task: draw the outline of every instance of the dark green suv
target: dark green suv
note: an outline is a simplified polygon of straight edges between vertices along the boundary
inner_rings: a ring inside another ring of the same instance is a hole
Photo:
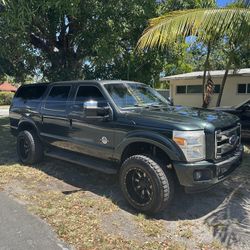
[[[20,161],[25,164],[32,164],[41,160],[45,155],[78,164],[110,174],[118,174],[122,191],[127,201],[137,210],[148,213],[155,213],[161,211],[172,200],[175,184],[181,184],[188,192],[201,191],[207,189],[229,176],[240,164],[242,158],[243,150],[241,143],[241,129],[238,117],[226,113],[186,107],[169,106],[168,101],[147,85],[135,82],[121,81],[70,81],[44,84],[46,83],[25,85],[18,89],[10,108],[10,124],[13,135],[17,136],[17,151]]]

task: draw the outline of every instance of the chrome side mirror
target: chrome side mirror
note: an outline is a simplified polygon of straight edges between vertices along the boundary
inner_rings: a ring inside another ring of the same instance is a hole
[[[106,105],[104,106],[100,104],[105,104],[94,100],[90,100],[83,103],[83,111],[85,115],[85,118],[100,119],[107,119],[111,117],[112,113],[112,111],[110,107],[106,102]]]

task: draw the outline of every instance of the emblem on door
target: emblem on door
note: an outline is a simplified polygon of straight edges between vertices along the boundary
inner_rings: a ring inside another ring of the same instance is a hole
[[[108,137],[103,136],[100,140],[103,144],[106,144],[110,141],[106,138]]]

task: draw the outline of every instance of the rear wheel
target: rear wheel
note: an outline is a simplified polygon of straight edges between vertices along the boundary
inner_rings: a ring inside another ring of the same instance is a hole
[[[19,159],[21,163],[28,164],[33,164],[38,162],[42,160],[43,156],[43,147],[41,142],[36,133],[32,131],[24,130],[19,133],[17,137],[17,154]]]
[[[173,177],[170,172],[164,172],[161,165],[154,160],[149,157],[142,155],[134,155],[126,160],[122,165],[120,172],[120,183],[122,191],[127,201],[137,210],[141,212],[150,213],[156,213],[164,209],[170,202],[173,196],[174,188]]]

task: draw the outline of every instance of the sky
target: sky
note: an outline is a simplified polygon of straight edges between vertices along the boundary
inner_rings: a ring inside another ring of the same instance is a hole
[[[222,7],[228,4],[229,3],[233,2],[233,0],[217,0],[218,5],[221,7]]]

